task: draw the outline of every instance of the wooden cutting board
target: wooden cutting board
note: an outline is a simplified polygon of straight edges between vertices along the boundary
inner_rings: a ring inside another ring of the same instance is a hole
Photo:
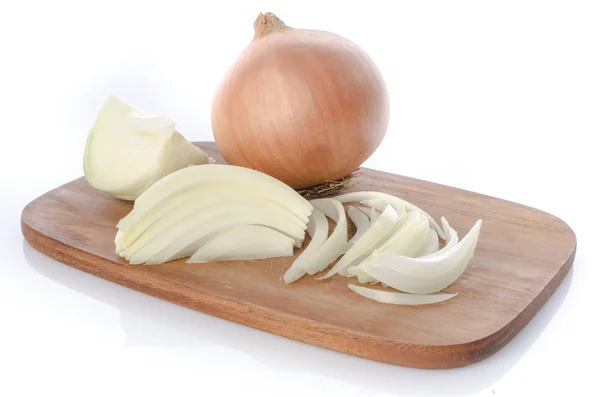
[[[475,256],[464,275],[445,291],[459,293],[454,299],[436,305],[413,307],[382,304],[364,298],[347,289],[347,284],[356,280],[339,276],[320,282],[308,276],[290,285],[283,283],[282,276],[294,258],[197,264],[187,264],[182,260],[158,266],[129,265],[114,253],[115,224],[132,209],[132,203],[118,200],[91,187],[82,177],[55,189],[29,203],[22,212],[22,230],[26,240],[36,249],[61,262],[108,280],[186,307],[303,342],[382,362],[421,368],[446,368],[463,366],[489,357],[509,342],[530,320],[556,289],[571,268],[576,248],[576,238],[569,226],[557,217],[533,208],[446,186],[363,168],[362,174],[349,190],[377,190],[395,195],[414,203],[438,219],[444,215],[462,238],[479,217],[484,221]],[[197,144],[213,157],[222,161],[212,142]]]

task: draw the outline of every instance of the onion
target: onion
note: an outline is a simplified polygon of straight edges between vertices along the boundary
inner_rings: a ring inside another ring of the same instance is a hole
[[[422,218],[420,212],[411,212],[406,221],[397,230],[397,231],[382,244],[373,251],[374,255],[385,253],[392,253],[411,257],[416,256],[420,253],[427,242],[428,230],[430,230],[428,226],[427,220]]]
[[[420,211],[427,217],[430,227],[434,229],[442,239],[446,239],[443,231],[431,216],[413,204],[394,196],[385,193],[372,191],[362,191],[360,192],[355,192],[343,194],[333,198],[343,203],[353,202],[370,203],[376,205],[385,205],[389,204],[394,206],[398,211],[402,208],[413,211]]]
[[[350,206],[348,209],[348,215],[349,217],[355,225],[357,230],[353,236],[348,242],[348,249],[366,232],[370,225],[370,221],[368,216],[362,211],[356,207]]]
[[[305,269],[307,262],[313,258],[314,251],[321,247],[328,237],[328,222],[323,212],[315,208],[312,213],[307,226],[307,230],[312,239],[304,250],[292,264],[292,265],[286,272],[283,278],[286,283],[292,283],[306,274]]]
[[[241,225],[243,226],[234,227],[214,235],[205,242],[185,263],[204,263],[214,261],[247,260],[262,259],[276,257],[288,257],[293,255],[294,241],[290,238],[275,230],[267,227],[256,225]]]
[[[163,230],[160,234],[130,256],[128,258],[132,264],[142,263],[153,264],[160,264],[191,255],[199,249],[214,234],[235,226],[254,224],[270,227],[297,241],[303,237],[304,232],[297,232],[294,225],[266,209],[259,206],[244,206],[239,203],[233,203],[227,205],[216,206],[201,212],[193,214],[182,221],[177,223],[171,228]]]
[[[436,294],[420,295],[403,293],[381,290],[369,288],[348,284],[349,288],[360,295],[377,301],[383,303],[406,305],[424,305],[437,303],[448,300],[456,296],[458,294]]]
[[[472,258],[478,239],[482,223],[480,219],[458,244],[441,253],[437,253],[425,258],[413,258],[397,255],[385,254],[375,257],[377,263],[368,263],[365,267],[365,272],[375,279],[398,290],[416,294],[427,294],[441,291],[459,278]]]
[[[447,237],[446,244],[438,251],[432,253],[428,255],[424,255],[423,258],[426,258],[435,255],[441,254],[453,247],[458,243],[458,236],[455,230],[452,228],[444,217],[441,217],[442,225],[444,232]]]
[[[439,239],[437,234],[433,229],[429,229],[428,234],[428,236],[426,244],[423,249],[419,254],[420,257],[426,256],[434,253],[438,251],[439,251]]]
[[[376,209],[377,208],[371,207],[368,213],[367,214],[367,210],[362,207],[359,207],[365,214],[369,216],[371,226],[373,224],[374,224],[378,217],[380,216],[381,212]]]
[[[219,257],[223,258],[228,254],[219,251],[232,232],[236,239],[250,232],[243,227],[247,225],[265,226],[285,236],[274,238],[273,244],[278,245],[270,251],[265,247],[274,235],[267,231],[258,232],[254,239],[261,237],[265,243],[248,250],[246,259],[254,259],[268,255],[289,255],[288,244],[290,239],[299,247],[304,239],[309,215],[313,206],[287,185],[265,174],[245,168],[233,166],[211,164],[185,168],[166,176],[147,189],[134,203],[134,209],[116,225],[119,229],[115,241],[117,253],[133,264],[159,264],[198,253],[196,258]],[[201,250],[207,243],[217,238],[215,247]],[[243,258],[242,248],[230,253],[237,258]],[[231,228],[239,231],[231,232]]]
[[[175,130],[175,123],[165,117],[149,114],[126,103],[116,96],[110,96],[105,102],[88,136],[84,156],[84,171],[86,179],[93,187],[125,200],[134,200],[152,184],[166,175],[189,165],[207,164],[210,158],[201,150],[188,141]]]
[[[267,219],[264,220],[270,225],[277,228],[296,241],[302,241],[305,227],[299,226],[294,219],[284,212],[277,204],[258,198],[248,197],[242,200],[238,197],[222,196],[214,195],[207,200],[197,199],[193,196],[183,204],[169,212],[167,216],[163,216],[140,234],[138,238],[134,240],[137,233],[138,228],[134,229],[127,237],[122,239],[120,254],[127,258],[131,257],[146,246],[143,256],[149,255],[148,250],[152,248],[156,254],[161,240],[165,243],[159,249],[165,249],[173,238],[172,233],[176,233],[190,235],[192,229],[197,229],[197,225],[203,224],[203,222],[210,222],[218,216],[228,216],[231,212],[248,211],[257,208],[264,213],[268,213],[268,217],[277,216],[278,220],[274,222]],[[134,241],[131,243],[126,245],[127,241]]]
[[[290,28],[272,13],[259,14],[254,24],[255,34],[254,38],[226,74],[214,95],[212,105],[212,128],[218,148],[228,163],[262,171],[297,189],[309,187],[347,176],[355,170],[376,150],[386,133],[389,117],[388,94],[382,76],[369,56],[355,44],[344,38],[330,32]]]
[[[201,196],[212,189],[220,189],[227,185],[241,189],[239,194],[243,196],[250,195],[254,192],[260,192],[265,198],[270,197],[280,203],[299,218],[305,222],[313,207],[295,191],[279,181],[265,174],[245,168],[218,164],[205,165],[185,168],[164,177],[154,184],[135,200],[134,207],[131,213],[119,221],[117,226],[120,230],[128,231],[142,219],[146,216],[159,217],[173,208],[167,203],[173,200],[181,193],[183,198],[190,197],[194,194]],[[226,192],[221,196],[227,196]]]
[[[312,275],[324,269],[341,255],[345,249],[347,244],[347,222],[345,212],[341,203],[331,199],[317,199],[309,202],[316,208],[320,210],[336,222],[336,226],[327,240],[315,251],[305,267],[306,273]]]
[[[402,226],[388,241],[373,252],[373,254],[357,265],[347,269],[348,274],[356,277],[360,283],[376,283],[380,282],[366,272],[366,265],[370,263],[377,263],[379,258],[390,251],[389,247],[394,247],[394,253],[406,256],[412,249],[411,245],[405,242],[415,239],[413,233],[420,220],[420,214],[417,212],[413,212]],[[458,238],[456,231],[452,229],[444,217],[442,217],[442,224],[445,235],[450,236],[444,247],[440,251],[435,247],[439,247],[439,242],[437,233],[430,228],[428,239],[422,258],[424,258],[443,253],[457,244]],[[425,253],[430,251],[434,248],[437,251],[425,256]],[[384,246],[390,242],[394,242],[387,247]]]
[[[393,206],[388,206],[377,220],[374,225],[369,228],[337,263],[323,276],[317,279],[321,280],[328,278],[340,272],[355,262],[368,255],[383,241],[387,239],[390,233],[394,232],[394,227],[399,216]]]

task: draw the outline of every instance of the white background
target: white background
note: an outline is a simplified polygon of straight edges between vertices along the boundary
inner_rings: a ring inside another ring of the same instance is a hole
[[[240,395],[280,396],[491,395],[591,395],[597,391],[599,257],[597,253],[598,149],[596,138],[600,131],[600,3],[593,1],[360,1],[257,1],[179,2],[120,1],[70,2],[0,2],[0,297],[0,396],[54,395],[69,396],[217,396]],[[181,132],[192,140],[211,140],[210,111],[212,93],[222,74],[253,36],[252,24],[258,12],[273,11],[291,26],[324,29],[344,35],[365,48],[381,68],[391,93],[392,115],[387,138],[366,166],[480,192],[537,207],[563,218],[576,232],[579,245],[573,271],[539,314],[508,346],[484,362],[461,369],[440,371],[417,370],[381,364],[309,346],[194,312],[90,276],[44,257],[23,242],[19,222],[21,209],[31,200],[58,185],[82,175],[82,155],[87,132],[105,98],[112,92],[139,106],[175,119]]]

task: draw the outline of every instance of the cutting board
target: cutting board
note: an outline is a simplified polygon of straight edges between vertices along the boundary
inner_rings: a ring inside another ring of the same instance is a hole
[[[359,296],[347,288],[347,284],[356,280],[337,276],[322,282],[308,276],[288,286],[281,279],[294,258],[223,262],[203,264],[187,264],[182,260],[155,266],[131,265],[116,255],[114,247],[115,224],[132,209],[132,203],[118,200],[93,188],[81,177],[47,193],[28,204],[22,212],[22,231],[29,244],[46,255],[73,267],[122,285],[192,309],[303,342],[345,353],[387,363],[420,368],[446,368],[463,366],[485,359],[506,345],[532,318],[553,293],[571,268],[576,249],[576,237],[568,225],[557,217],[536,209],[480,194],[401,176],[364,168],[348,191],[375,190],[392,194],[416,204],[437,219],[444,215],[462,238],[478,218],[484,221],[475,255],[465,273],[445,291],[459,293],[454,299],[430,306],[398,306],[378,303]],[[212,142],[197,144],[218,161],[223,162]]]

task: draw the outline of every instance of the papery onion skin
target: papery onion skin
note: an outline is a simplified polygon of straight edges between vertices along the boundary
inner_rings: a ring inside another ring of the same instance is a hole
[[[241,54],[227,73],[214,95],[212,106],[212,128],[218,148],[228,163],[255,169],[270,175],[297,189],[314,186],[329,180],[336,180],[348,175],[359,167],[379,146],[387,130],[389,118],[389,102],[387,89],[380,73],[372,59],[355,44],[340,36],[324,31],[297,29],[288,27],[272,13],[259,15],[255,23],[256,37]]]

